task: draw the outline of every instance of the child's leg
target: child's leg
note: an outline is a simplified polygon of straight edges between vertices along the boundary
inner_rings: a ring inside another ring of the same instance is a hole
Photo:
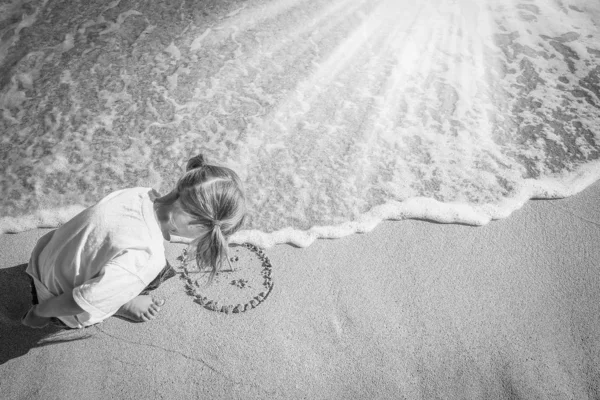
[[[59,328],[66,329],[73,329],[64,324],[59,318],[51,317],[48,322],[48,318],[37,318],[30,314],[31,309],[21,318],[21,323],[27,326],[38,328],[44,327],[49,323],[54,326]],[[35,283],[32,277],[28,275],[30,281],[32,300],[32,305],[36,305],[39,304]]]
[[[164,305],[165,301],[153,299],[148,293],[156,289],[165,281],[176,275],[175,271],[166,260],[166,265],[154,280],[135,298],[122,306],[115,315],[136,322],[146,322],[156,318],[161,306]]]
[[[155,319],[157,316],[161,306],[164,305],[165,301],[155,299],[148,295],[140,295],[122,306],[114,315],[136,322],[146,322]]]
[[[166,264],[163,269],[151,283],[141,292],[141,295],[145,295],[152,291],[156,289],[165,281],[176,275],[175,271],[166,260]]]
[[[33,305],[37,305],[39,303],[37,295],[37,292],[35,288],[35,283],[32,277],[28,275],[27,275],[29,279],[31,288],[32,302]]]

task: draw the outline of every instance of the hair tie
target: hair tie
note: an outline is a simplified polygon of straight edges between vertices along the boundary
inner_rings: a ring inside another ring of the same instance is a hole
[[[213,228],[215,227],[219,227],[220,229],[221,225],[221,221],[216,220],[212,222],[213,224]]]

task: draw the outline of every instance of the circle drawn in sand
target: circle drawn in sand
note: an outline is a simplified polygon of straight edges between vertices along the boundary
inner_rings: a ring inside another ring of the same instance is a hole
[[[271,265],[270,261],[262,249],[250,244],[244,244],[229,250],[231,268],[227,265],[209,282],[210,273],[205,271],[195,272],[188,269],[185,264],[186,252],[177,259],[182,262],[183,270],[182,277],[185,281],[186,293],[194,298],[194,302],[208,310],[226,313],[240,313],[255,308],[267,298],[273,287]]]

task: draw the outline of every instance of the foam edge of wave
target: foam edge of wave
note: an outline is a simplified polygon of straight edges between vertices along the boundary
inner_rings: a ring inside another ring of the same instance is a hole
[[[0,234],[11,233],[17,233],[39,228],[55,228],[63,224],[85,209],[86,207],[79,205],[72,205],[64,207],[48,209],[39,211],[33,214],[16,217],[0,217]]]
[[[546,178],[542,180],[526,179],[516,191],[515,195],[497,204],[473,205],[462,203],[443,203],[431,198],[416,197],[401,201],[393,201],[374,207],[355,220],[332,226],[315,226],[307,230],[297,230],[289,227],[269,233],[257,230],[242,230],[231,237],[230,242],[238,244],[249,243],[265,248],[273,247],[278,244],[288,244],[299,247],[309,247],[316,239],[335,239],[358,233],[368,233],[384,220],[396,220],[415,219],[447,224],[455,223],[476,226],[486,225],[493,220],[505,219],[531,199],[546,200],[564,198],[577,194],[600,179],[600,160],[581,167],[576,171],[564,176]]]
[[[260,247],[267,248],[280,244],[288,244],[299,247],[309,247],[316,239],[337,239],[357,233],[368,233],[384,220],[396,220],[415,219],[447,224],[455,223],[476,226],[482,226],[493,220],[505,219],[531,199],[555,199],[567,197],[577,194],[600,179],[600,160],[582,166],[576,171],[564,176],[546,178],[542,180],[526,179],[513,197],[505,199],[498,204],[474,205],[463,203],[443,203],[431,198],[416,197],[401,201],[393,201],[374,207],[354,220],[331,226],[315,226],[307,230],[299,230],[289,227],[272,232],[265,232],[258,230],[242,230],[231,237],[230,242],[235,244],[250,243]],[[38,228],[55,228],[66,222],[84,209],[82,205],[72,205],[66,207],[44,210],[23,217],[0,217],[0,234],[9,233],[17,233]]]

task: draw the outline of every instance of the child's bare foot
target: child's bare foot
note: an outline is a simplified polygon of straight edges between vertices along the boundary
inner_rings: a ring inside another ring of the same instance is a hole
[[[51,318],[41,317],[35,314],[35,306],[30,308],[28,312],[22,317],[21,322],[22,324],[31,328],[42,328],[49,324]]]
[[[166,302],[163,300],[157,300],[148,295],[140,295],[123,305],[114,315],[119,316],[135,322],[146,322],[155,319],[161,307]]]

